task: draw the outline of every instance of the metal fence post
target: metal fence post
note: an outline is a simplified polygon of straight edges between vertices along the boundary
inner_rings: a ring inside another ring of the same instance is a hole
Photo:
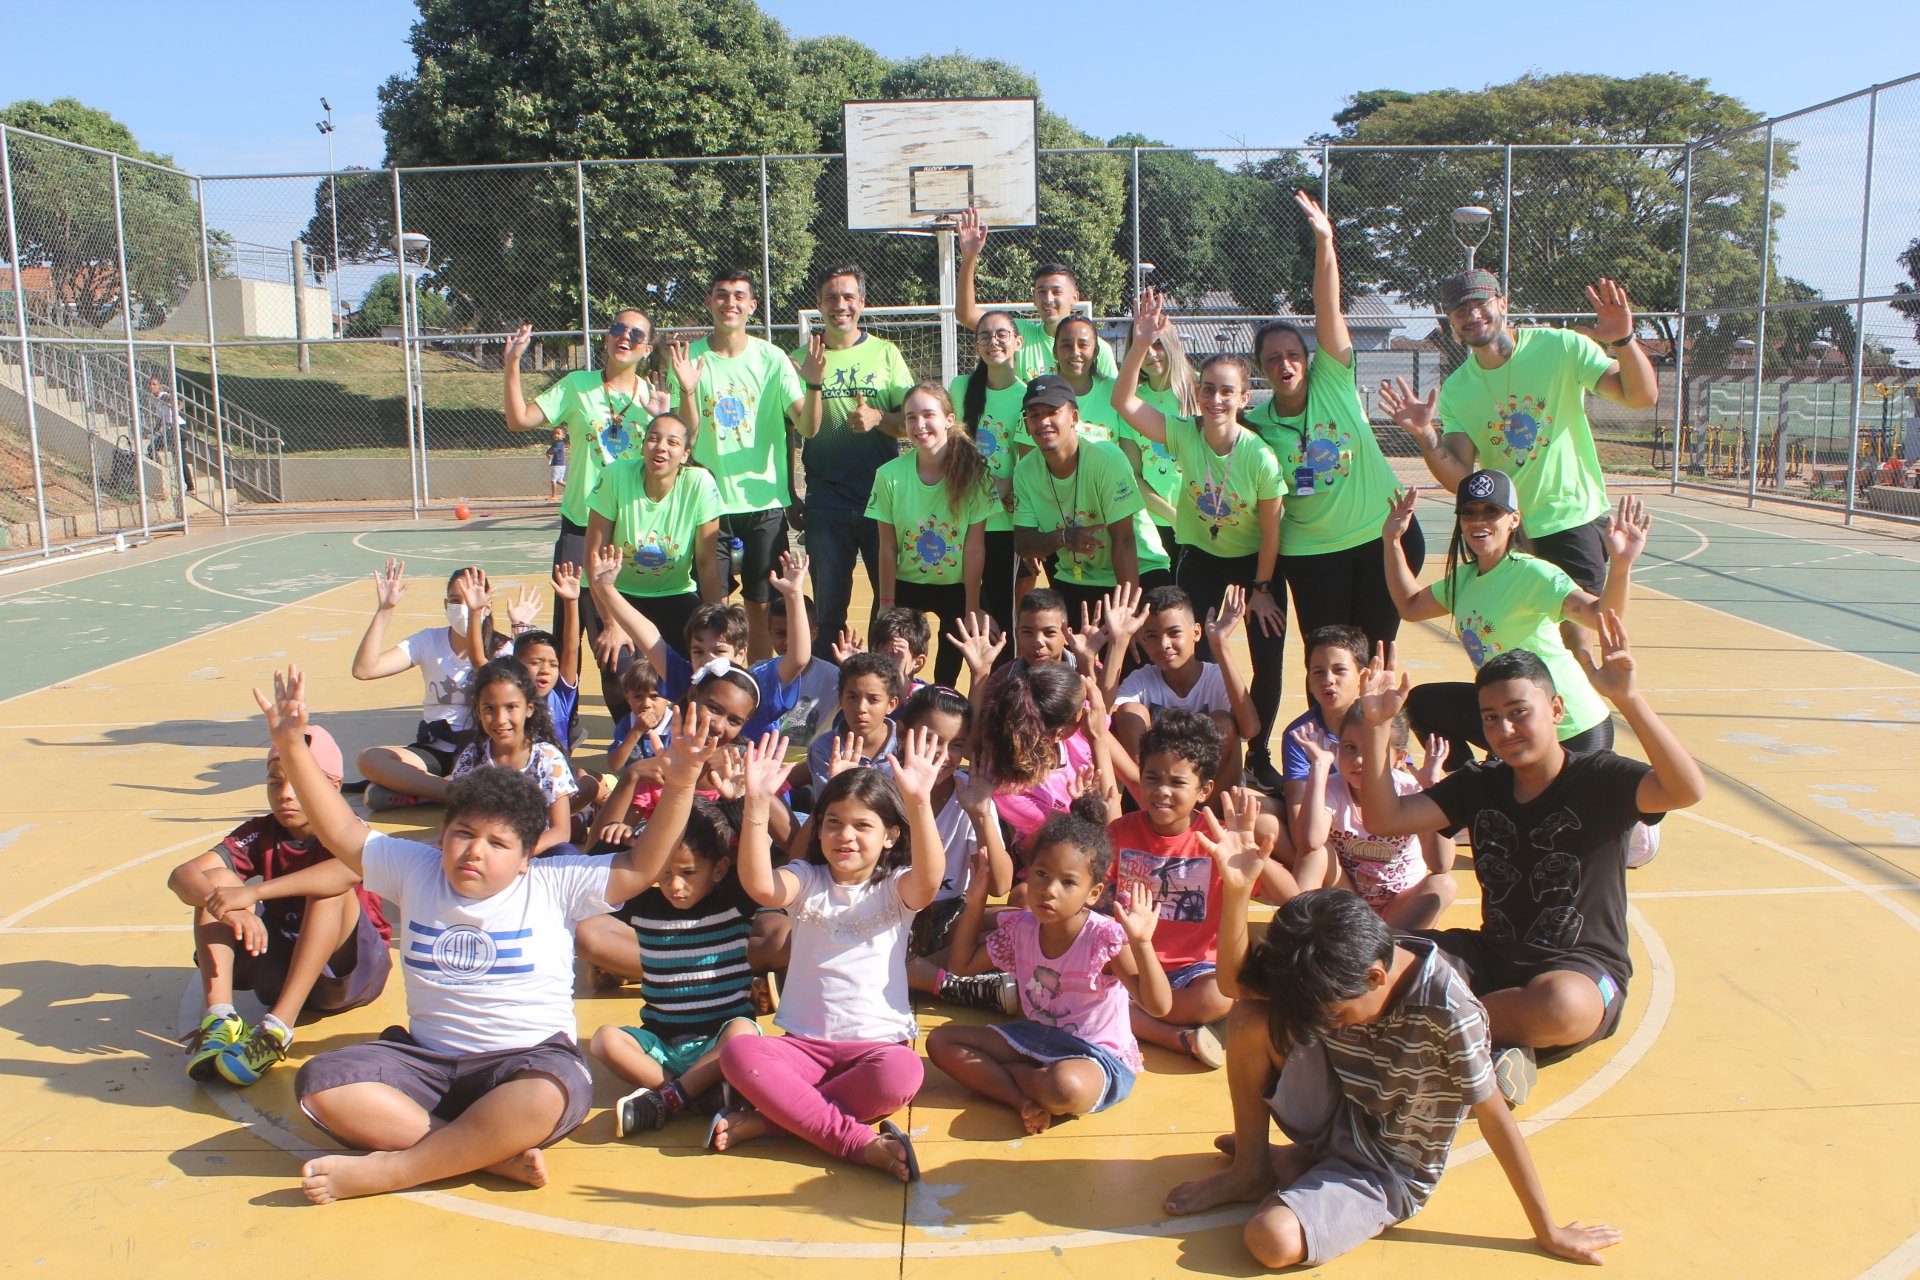
[[[394,211],[394,246],[399,274],[402,328],[401,345],[407,421],[406,436],[410,468],[411,512],[416,521],[420,516],[422,489],[421,458],[415,453],[415,425],[416,403],[412,348],[410,343],[411,325],[407,300],[406,260],[404,242],[404,221],[400,170],[396,167],[390,170]]]
[[[775,340],[773,312],[775,292],[771,273],[769,187],[766,155],[760,155],[759,160],[759,184],[761,209],[763,289],[764,306],[763,319],[766,339],[771,342]]]
[[[1687,397],[1686,370],[1689,288],[1691,208],[1691,187],[1694,149],[1690,144],[1684,154],[1682,230],[1677,326],[1674,351],[1675,368],[1674,425],[1672,436],[1673,453],[1670,480],[1670,494],[1678,494],[1682,433],[1685,428]]]
[[[1141,262],[1141,221],[1143,202],[1140,173],[1140,148],[1134,145],[1131,149],[1131,162],[1130,175],[1132,206],[1132,268],[1134,309],[1137,314],[1139,299],[1144,287],[1144,274]]]
[[[1755,343],[1755,390],[1753,412],[1751,420],[1752,440],[1747,459],[1749,472],[1748,507],[1752,508],[1757,500],[1760,417],[1766,358],[1767,309],[1770,287],[1771,257],[1772,198],[1774,174],[1774,126],[1769,122],[1766,132],[1766,171],[1763,198],[1763,225],[1760,259],[1760,284]]]
[[[129,404],[128,409],[132,424],[133,464],[143,537],[150,539],[152,534],[145,471],[141,405],[132,315],[133,299],[127,267],[120,162],[116,154],[111,161],[111,171],[116,239],[116,262],[120,284]]]
[[[590,279],[588,261],[587,216],[584,192],[584,165],[577,160],[574,165],[576,183],[577,241],[579,264],[581,338],[585,368],[592,369],[594,362],[594,356],[591,327]]]
[[[1865,164],[1862,195],[1860,261],[1854,308],[1855,336],[1851,390],[1851,427],[1848,451],[1846,512],[1845,523],[1850,526],[1857,508],[1864,351],[1864,299],[1866,295],[1878,111],[1879,91],[1877,87],[1870,94]]]
[[[23,403],[25,407],[39,533],[43,558],[51,553],[34,393],[30,337],[25,304],[15,206],[11,181],[10,147],[7,126],[0,123],[0,196],[4,196],[7,236],[8,259],[11,264],[12,289],[20,352]]]
[[[202,279],[208,334],[209,372],[215,431],[215,456],[223,527],[231,525],[227,459],[224,435],[225,416],[221,388],[211,257],[206,218],[206,193],[205,178],[197,182],[199,227],[202,267]]]
[[[1330,193],[1331,189],[1331,153],[1329,144],[1323,143],[1321,147],[1321,203],[1323,210],[1327,212],[1329,219],[1332,218]]]
[[[184,419],[184,398],[180,396],[176,344],[170,341],[167,345],[168,357],[168,391],[171,397],[173,422],[162,427],[164,431],[170,428],[177,475],[174,480],[178,486],[178,508],[182,533],[190,532],[186,486],[189,464],[182,436],[181,426]]]
[[[1509,144],[1504,147],[1504,166],[1502,206],[1502,234],[1500,278],[1503,298],[1511,296],[1510,260],[1511,217],[1513,194],[1512,174],[1513,156],[1513,146]]]

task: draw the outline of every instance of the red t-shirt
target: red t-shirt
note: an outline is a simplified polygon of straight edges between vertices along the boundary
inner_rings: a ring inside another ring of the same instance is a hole
[[[264,881],[304,870],[334,857],[315,837],[301,844],[294,842],[274,817],[267,815],[245,822],[225,838],[220,847],[225,862],[243,881],[258,875]],[[379,898],[360,885],[354,889],[362,909],[378,929],[383,939],[390,941],[392,930],[382,911]]]
[[[1115,855],[1109,882],[1116,885],[1122,880],[1144,880],[1158,894],[1160,922],[1153,937],[1154,949],[1164,968],[1170,972],[1196,962],[1216,962],[1218,947],[1218,920],[1222,889],[1216,866],[1198,843],[1197,824],[1178,837],[1165,837],[1156,832],[1144,812],[1135,811],[1109,823],[1108,836]]]

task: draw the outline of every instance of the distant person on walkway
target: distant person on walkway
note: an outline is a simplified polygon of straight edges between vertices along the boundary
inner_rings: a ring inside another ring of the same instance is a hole
[[[565,428],[556,426],[546,454],[550,470],[550,501],[559,501],[567,474],[567,433]]]

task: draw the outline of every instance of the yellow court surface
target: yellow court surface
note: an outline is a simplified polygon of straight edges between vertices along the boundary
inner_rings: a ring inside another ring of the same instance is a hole
[[[943,1276],[1257,1274],[1239,1236],[1245,1206],[1177,1220],[1159,1206],[1170,1186],[1221,1167],[1211,1140],[1229,1127],[1225,1077],[1153,1048],[1130,1100],[1026,1138],[1014,1113],[963,1093],[935,1068],[902,1125],[914,1135],[925,1179],[907,1188],[783,1138],[722,1156],[701,1151],[702,1119],[617,1142],[607,1107],[621,1090],[596,1066],[596,1110],[547,1156],[554,1182],[538,1191],[479,1176],[404,1194],[314,1208],[297,1189],[301,1157],[333,1147],[292,1101],[297,1063],[405,1020],[399,978],[371,1008],[303,1023],[291,1058],[248,1091],[188,1082],[176,1039],[199,1018],[188,912],[164,887],[168,871],[262,809],[265,730],[248,690],[291,661],[309,671],[309,705],[347,750],[410,738],[419,705],[418,675],[356,684],[348,665],[373,603],[367,575],[390,554],[405,557],[411,584],[392,638],[438,623],[444,576],[475,562],[501,582],[541,585],[551,526],[533,520],[236,527],[0,578],[0,620],[12,669],[0,691],[0,1174],[14,1217],[0,1269],[46,1276],[316,1274]],[[1893,1277],[1920,1269],[1920,636],[1920,545],[1906,534],[1791,517],[1660,492],[1628,622],[1644,690],[1707,769],[1711,790],[1699,808],[1668,818],[1658,860],[1629,876],[1635,974],[1617,1035],[1547,1070],[1520,1116],[1556,1216],[1622,1227],[1610,1266],[1642,1276]],[[1539,1254],[1500,1170],[1469,1126],[1428,1209],[1316,1275],[1530,1278],[1570,1267]],[[1404,630],[1402,652],[1416,679],[1467,679],[1468,662],[1442,627]],[[634,1020],[637,991],[592,994],[581,984],[579,1030]],[[591,713],[587,753],[604,750],[609,727],[590,675],[581,702]],[[1451,512],[1433,500],[1422,511],[1435,575]],[[1478,888],[1465,872],[1448,924],[1477,921]],[[437,810],[381,814],[382,828],[417,834]],[[960,1016],[927,1002],[921,1032]],[[1300,680],[1290,675],[1284,717],[1300,705]]]

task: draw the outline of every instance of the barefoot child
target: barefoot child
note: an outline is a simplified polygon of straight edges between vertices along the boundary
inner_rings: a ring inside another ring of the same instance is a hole
[[[266,770],[269,815],[244,822],[213,849],[177,867],[167,886],[195,911],[196,960],[206,1007],[200,1026],[189,1039],[188,1077],[200,1082],[218,1075],[234,1085],[250,1085],[288,1053],[299,1014],[340,1012],[365,1005],[380,995],[392,966],[387,944],[391,931],[376,899],[361,888],[328,896],[282,898],[272,907],[231,905],[220,891],[239,888],[256,875],[267,882],[333,857],[317,837],[291,787],[277,748],[269,747]],[[308,725],[308,743],[326,779],[338,789],[344,768],[341,750],[324,728]],[[257,1026],[249,1031],[233,1006],[235,989],[252,990],[271,1007]]]
[[[273,699],[256,692],[293,788],[317,835],[337,858],[278,882],[287,892],[296,880],[327,881],[344,890],[362,875],[367,889],[392,903],[402,937],[409,1026],[373,1041],[319,1055],[303,1065],[295,1087],[303,1111],[331,1135],[370,1154],[313,1158],[302,1168],[305,1193],[316,1203],[407,1188],[484,1169],[538,1187],[548,1178],[541,1150],[577,1127],[590,1105],[592,1082],[575,1040],[573,929],[579,921],[640,893],[657,879],[685,821],[692,780],[716,744],[704,716],[676,737],[661,830],[642,833],[633,850],[608,859],[568,856],[534,860],[530,852],[547,824],[547,807],[537,785],[523,774],[496,767],[480,768],[460,779],[447,796],[440,848],[370,832],[332,788],[306,742],[305,678],[291,667],[276,679]]]
[[[873,768],[854,768],[835,776],[820,795],[802,856],[777,870],[772,864],[768,825],[775,790],[785,773],[785,743],[770,733],[748,749],[740,857],[740,881],[756,902],[792,915],[791,960],[775,1020],[784,1037],[736,1037],[721,1048],[724,1077],[751,1108],[719,1114],[709,1132],[711,1146],[723,1152],[765,1134],[785,1131],[843,1160],[863,1162],[905,1183],[919,1177],[917,1158],[907,1135],[889,1120],[877,1132],[869,1125],[906,1105],[921,1086],[924,1068],[911,1043],[918,1034],[907,984],[906,950],[913,917],[933,900],[946,864],[930,795],[945,756],[928,728],[908,732],[890,777]]]
[[[1165,1202],[1170,1213],[1191,1214],[1236,1201],[1258,1202],[1243,1235],[1251,1255],[1267,1269],[1323,1265],[1419,1212],[1434,1191],[1460,1127],[1470,1113],[1506,1175],[1541,1246],[1556,1256],[1592,1263],[1622,1236],[1614,1227],[1555,1224],[1520,1129],[1495,1087],[1485,1011],[1441,951],[1428,938],[1394,936],[1379,916],[1346,889],[1303,892],[1279,908],[1261,941],[1247,949],[1246,913],[1261,857],[1245,832],[1211,831],[1229,901],[1222,916],[1221,975],[1238,999],[1229,1023],[1228,1076],[1236,1132],[1216,1143],[1233,1158],[1228,1170],[1175,1187]],[[1269,1120],[1277,1121],[1291,1145],[1269,1145]]]
[[[1303,726],[1294,742],[1310,765],[1296,848],[1302,851],[1293,864],[1296,881],[1308,888],[1341,887],[1357,893],[1399,933],[1431,928],[1458,891],[1451,871],[1455,854],[1452,836],[1437,831],[1389,837],[1374,836],[1365,827],[1358,804],[1367,729],[1357,704],[1342,723],[1336,751],[1327,750],[1316,728]],[[1426,741],[1422,769],[1413,773],[1405,765],[1410,731],[1405,715],[1394,718],[1389,741],[1395,763],[1390,773],[1398,795],[1417,794],[1440,783],[1448,753],[1447,742],[1435,735]]]
[[[928,1057],[962,1085],[1016,1110],[1029,1134],[1044,1132],[1057,1117],[1100,1112],[1127,1098],[1143,1062],[1128,1022],[1129,995],[1156,1018],[1172,1011],[1173,993],[1151,943],[1159,918],[1154,893],[1145,883],[1131,882],[1119,890],[1117,920],[1091,910],[1105,889],[1113,855],[1101,826],[1073,814],[1056,814],[1037,832],[1028,882],[1027,909],[1002,912],[990,937],[981,940],[987,890],[984,865],[978,870],[954,937],[950,968],[969,975],[997,967],[1015,977],[1026,1019],[996,1026],[943,1025],[928,1036]]]

